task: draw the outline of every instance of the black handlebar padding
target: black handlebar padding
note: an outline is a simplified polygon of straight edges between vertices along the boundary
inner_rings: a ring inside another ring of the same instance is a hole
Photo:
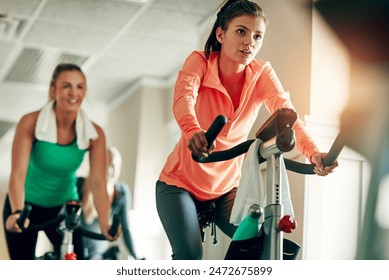
[[[97,233],[93,232],[81,227],[80,227],[76,229],[80,234],[86,237],[97,240],[107,240],[105,236],[102,234]],[[120,219],[119,214],[115,214],[113,217],[113,219],[111,227],[109,231],[110,236],[114,237],[117,234],[120,223]]]
[[[57,225],[67,217],[66,213],[61,213],[54,219],[49,221],[49,222],[38,225],[29,226],[28,228],[24,228],[24,221],[28,218],[30,214],[32,209],[31,205],[26,204],[19,217],[17,223],[21,229],[35,231],[42,230],[50,226]],[[85,229],[81,227],[78,227],[74,229],[79,232],[83,235],[90,238],[98,240],[107,240],[103,234],[96,233]],[[118,213],[113,216],[113,221],[109,233],[111,236],[115,236],[118,230],[120,223],[120,218]]]
[[[337,136],[332,145],[327,155],[322,160],[324,166],[330,166],[334,164],[336,162],[339,155],[344,147],[344,144],[343,135],[341,131]],[[301,163],[287,159],[284,159],[286,168],[291,171],[302,174],[310,175],[311,174],[315,174],[314,169],[315,165],[313,164],[307,164]]]
[[[206,163],[224,161],[229,160],[247,152],[250,146],[255,140],[256,139],[252,139],[244,142],[230,149],[221,151],[214,152],[208,155],[208,157],[200,158],[195,155],[192,152],[192,159],[197,162],[202,163]]]
[[[338,157],[344,146],[344,144],[343,135],[341,131],[337,136],[332,145],[326,157],[325,156],[322,160],[324,166],[330,166],[335,163]]]
[[[109,231],[109,234],[113,237],[117,234],[120,223],[120,219],[119,214],[115,214],[113,217],[113,221],[111,227]]]
[[[97,233],[93,232],[92,232],[81,227],[80,227],[75,230],[78,232],[82,235],[89,238],[97,240],[107,240],[105,236],[102,234]]]
[[[192,159],[200,163],[208,163],[228,160],[247,152],[250,146],[255,140],[248,140],[238,145],[227,150],[214,152],[210,154],[207,158],[200,158],[193,154],[192,155]],[[326,157],[322,159],[324,166],[330,166],[335,163],[344,146],[344,143],[341,131],[337,136]],[[298,162],[284,158],[285,165],[288,170],[298,173],[308,175],[315,174],[314,170],[315,164],[307,164]],[[226,123],[227,119],[223,116],[219,115],[212,124],[206,134],[207,140],[210,146]],[[281,110],[277,113],[286,115],[289,114],[289,121],[293,121],[294,117],[294,112],[286,111]],[[265,130],[261,128],[257,133],[256,137],[261,139],[260,137]],[[259,164],[265,161],[259,153],[258,155]],[[274,120],[277,115],[275,113],[272,123],[276,123]],[[273,135],[273,132],[279,130],[273,129],[271,135]]]
[[[307,164],[298,162],[285,158],[284,157],[285,168],[296,173],[304,174],[307,175],[311,175],[315,174],[314,169],[314,164]]]
[[[32,208],[32,206],[28,204],[26,204],[21,213],[17,221],[18,226],[22,229],[24,229],[24,225],[25,221],[29,216],[31,212]]]
[[[205,135],[206,138],[208,143],[208,147],[206,148],[209,148],[212,144],[224,126],[227,122],[227,118],[226,117],[222,115],[218,115],[213,122],[207,131]]]
[[[208,144],[207,146],[208,150],[224,126],[227,122],[227,118],[226,117],[222,115],[218,115],[213,122],[205,134],[206,139]],[[208,158],[200,158],[195,155],[192,152],[192,159],[198,162],[203,162],[201,163],[209,162],[218,161],[222,161],[220,160],[214,160],[212,161],[213,157],[210,153],[211,159],[209,160],[205,160]]]

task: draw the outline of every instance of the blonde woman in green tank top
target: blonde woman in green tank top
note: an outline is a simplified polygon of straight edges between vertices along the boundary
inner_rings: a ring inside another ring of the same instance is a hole
[[[56,143],[38,140],[35,131],[40,110],[27,114],[22,117],[17,126],[14,138],[12,152],[12,167],[8,193],[3,213],[3,218],[10,259],[34,259],[37,239],[37,233],[22,232],[16,222],[26,202],[34,207],[33,208],[28,224],[40,224],[55,217],[60,209],[68,200],[79,200],[76,185],[76,171],[80,166],[86,152],[89,151],[90,172],[89,176],[101,230],[108,240],[115,240],[119,234],[113,237],[109,235],[109,205],[106,187],[106,144],[104,132],[96,123],[92,124],[98,136],[93,140],[88,140],[86,148],[79,148],[77,144],[76,121],[83,100],[86,94],[87,86],[85,75],[77,65],[69,64],[59,64],[54,71],[50,84],[49,95],[53,105],[52,109],[55,113],[56,135]],[[59,249],[61,238],[55,229],[47,229],[46,234],[54,246],[55,250]]]

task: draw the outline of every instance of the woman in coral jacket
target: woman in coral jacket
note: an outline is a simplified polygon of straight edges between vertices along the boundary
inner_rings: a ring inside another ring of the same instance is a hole
[[[181,137],[164,165],[156,185],[156,199],[158,213],[171,245],[174,259],[202,259],[202,249],[201,230],[199,225],[198,214],[207,202],[212,202],[215,206],[214,222],[227,236],[232,237],[236,229],[235,225],[229,223],[230,215],[239,182],[243,157],[238,157],[227,161],[203,164],[192,160],[191,153],[204,158],[216,148],[222,150],[228,149],[246,140],[263,103],[271,114],[282,107],[294,109],[288,93],[284,89],[269,62],[254,59],[261,48],[266,29],[266,18],[261,8],[256,3],[246,0],[229,0],[224,3],[217,15],[216,21],[205,46],[205,51],[196,51],[190,54],[179,73],[175,87],[173,110],[177,122],[181,130]],[[298,120],[294,127],[297,141],[297,149],[316,165],[315,172],[319,175],[328,175],[338,164],[325,168],[320,160],[326,155],[321,153],[305,131],[302,120]],[[229,120],[209,150],[205,134],[207,129],[218,115],[225,115]]]

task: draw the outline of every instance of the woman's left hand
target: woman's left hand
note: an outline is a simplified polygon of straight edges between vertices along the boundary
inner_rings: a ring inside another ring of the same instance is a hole
[[[336,161],[333,165],[325,167],[322,162],[322,159],[328,154],[326,153],[322,153],[318,152],[311,156],[311,162],[315,165],[314,170],[315,173],[320,176],[325,176],[329,174],[334,172],[334,169],[338,166],[338,162]]]

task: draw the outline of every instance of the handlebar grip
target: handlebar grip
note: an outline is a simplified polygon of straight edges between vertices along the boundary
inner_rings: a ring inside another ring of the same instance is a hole
[[[82,227],[78,227],[76,230],[82,235],[89,238],[97,240],[107,240],[105,236],[102,234],[94,232]],[[113,237],[117,234],[120,223],[120,218],[118,213],[114,214],[112,224],[110,229],[109,232],[108,232],[111,237]]]
[[[316,174],[314,171],[315,164],[308,164],[302,163],[285,158],[284,157],[284,162],[287,170],[289,170],[300,174],[311,175]]]
[[[330,166],[335,163],[338,157],[344,146],[344,142],[343,137],[341,131],[337,136],[328,153],[327,156],[322,159],[324,166]]]
[[[335,139],[327,155],[322,160],[324,166],[330,166],[336,162],[341,152],[345,145],[342,132],[340,132]],[[315,165],[313,164],[307,164],[301,163],[291,160],[284,158],[285,164],[287,169],[294,172],[307,175],[315,174],[314,169]]]
[[[115,214],[113,217],[113,221],[111,227],[109,231],[109,234],[113,237],[117,234],[120,223],[120,219],[119,214]]]
[[[105,236],[102,234],[98,234],[100,233],[93,232],[81,227],[80,227],[75,230],[78,232],[82,235],[89,238],[97,240],[107,240]]]
[[[26,228],[24,226],[25,221],[29,216],[32,210],[32,206],[28,204],[26,204],[21,213],[18,219],[17,218],[17,223],[20,228],[22,229]]]
[[[222,115],[218,115],[213,122],[207,131],[205,135],[208,143],[208,147],[206,148],[209,148],[212,144],[224,126],[227,122],[227,118],[226,117]]]

